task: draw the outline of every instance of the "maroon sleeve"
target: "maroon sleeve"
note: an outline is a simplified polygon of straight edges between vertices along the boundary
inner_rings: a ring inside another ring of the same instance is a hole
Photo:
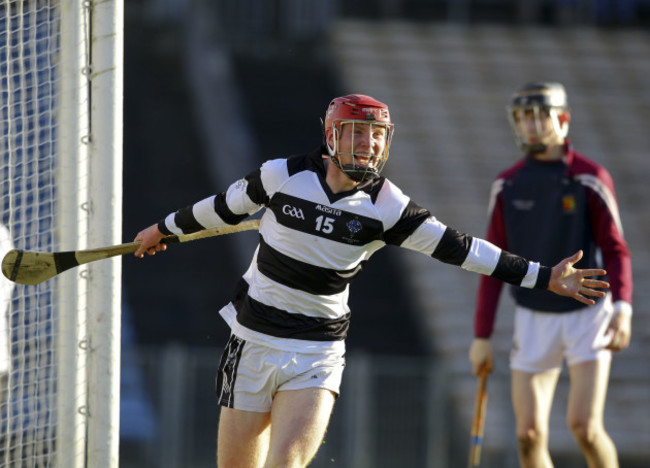
[[[481,275],[478,289],[474,323],[474,329],[475,337],[480,338],[489,338],[493,331],[500,294],[503,286],[503,282],[495,278],[489,276]],[[496,199],[487,232],[486,239],[502,249],[507,251],[507,243],[503,216],[502,197],[500,193]]]
[[[601,250],[610,285],[613,301],[622,300],[632,304],[633,285],[631,261],[628,245],[623,235],[613,182],[608,172],[601,168],[597,176],[607,190],[601,193],[609,192],[608,196],[603,196],[590,189],[588,196],[588,204],[591,227],[597,244]]]

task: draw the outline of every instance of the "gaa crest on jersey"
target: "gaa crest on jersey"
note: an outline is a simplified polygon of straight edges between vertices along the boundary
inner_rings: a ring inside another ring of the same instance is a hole
[[[282,208],[282,213],[289,216],[302,220],[305,220],[305,216],[302,209],[297,207],[292,206],[288,204],[285,204]]]

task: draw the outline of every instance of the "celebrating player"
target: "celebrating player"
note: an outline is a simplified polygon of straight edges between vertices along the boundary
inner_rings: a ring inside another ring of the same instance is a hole
[[[552,263],[580,248],[584,253],[583,267],[600,268],[603,262],[609,274],[611,292],[591,306],[538,289],[533,290],[514,286],[512,292],[516,304],[513,348],[510,359],[513,401],[520,460],[523,467],[551,467],[548,440],[550,410],[563,359],[568,363],[570,382],[567,422],[590,467],[618,467],[616,448],[604,428],[603,416],[612,352],[624,349],[629,345],[631,329],[632,276],[629,251],[624,239],[612,179],[604,168],[574,151],[567,138],[570,115],[564,86],[557,83],[532,83],[519,88],[512,97],[507,113],[518,143],[526,156],[497,177],[493,185],[489,207],[490,218],[487,239],[499,247],[524,256]],[[480,279],[475,320],[475,339],[469,352],[475,374],[485,364],[491,371],[493,364],[493,353],[489,339],[492,333],[502,282],[492,276]]]
[[[269,161],[224,191],[176,212],[139,233],[134,240],[143,242],[134,255],[141,257],[167,248],[160,240],[166,236],[237,223],[264,207],[258,248],[233,297],[220,313],[232,330],[221,359],[216,380],[216,391],[221,410],[218,438],[217,463],[219,467],[305,467],[315,455],[323,439],[340,385],[344,366],[345,342],[351,315],[347,303],[349,285],[373,253],[388,244],[404,247],[469,270],[528,288],[548,290],[591,304],[606,293],[593,288],[608,287],[607,283],[590,277],[605,274],[602,269],[576,270],[572,266],[580,257],[580,251],[551,268],[508,253],[485,241],[458,232],[444,225],[380,174],[388,158],[393,131],[388,106],[366,95],[349,95],[332,99],[325,115],[323,145],[308,153]]]

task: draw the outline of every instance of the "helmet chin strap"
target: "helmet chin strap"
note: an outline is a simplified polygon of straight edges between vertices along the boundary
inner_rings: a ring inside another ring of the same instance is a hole
[[[337,165],[347,177],[354,181],[359,182],[363,182],[374,179],[378,177],[376,170],[372,168],[368,168],[351,164],[341,165],[337,158]]]
[[[534,144],[521,143],[520,146],[521,150],[525,152],[527,154],[538,154],[543,153],[547,151],[548,146],[540,143]]]
[[[519,144],[520,149],[528,155],[537,155],[549,152],[549,146],[552,146],[551,151],[558,146],[565,147],[567,143],[566,137],[563,137],[562,143],[550,145],[541,143],[530,144],[524,143]]]
[[[358,166],[354,164],[342,164],[336,154],[332,155],[330,153],[330,158],[333,163],[350,179],[356,182],[363,182],[377,178],[379,176],[376,170],[373,168]]]

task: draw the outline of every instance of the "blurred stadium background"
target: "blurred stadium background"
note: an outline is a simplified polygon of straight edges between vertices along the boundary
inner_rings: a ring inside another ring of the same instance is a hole
[[[626,234],[632,251],[636,286],[633,345],[614,359],[606,416],[607,427],[618,446],[623,468],[650,466],[650,326],[644,306],[648,303],[650,213],[644,205],[648,197],[650,122],[650,2],[646,0],[453,0],[314,1],[306,0],[130,0],[126,3],[125,46],[124,240],[131,240],[139,230],[175,209],[220,190],[267,159],[308,150],[320,144],[320,119],[331,97],[350,92],[369,94],[390,105],[397,132],[386,174],[445,223],[472,234],[484,235],[489,187],[494,175],[518,157],[503,109],[513,88],[528,80],[556,80],[565,83],[574,115],[570,134],[578,150],[610,168],[617,187]],[[349,338],[348,369],[325,443],[313,467],[458,467],[466,464],[475,385],[466,356],[472,337],[473,308],[477,279],[472,275],[393,248],[380,252],[352,288],[353,319]],[[212,393],[214,369],[229,331],[217,313],[247,265],[256,241],[255,234],[246,233],[170,248],[166,254],[142,261],[123,258],[123,339],[120,467],[213,467],[218,410]],[[494,341],[498,353],[496,373],[490,378],[483,460],[484,467],[517,467],[507,359],[512,322],[510,301],[504,296]],[[551,449],[557,467],[586,466],[564,422],[567,376],[560,380],[552,416]]]

